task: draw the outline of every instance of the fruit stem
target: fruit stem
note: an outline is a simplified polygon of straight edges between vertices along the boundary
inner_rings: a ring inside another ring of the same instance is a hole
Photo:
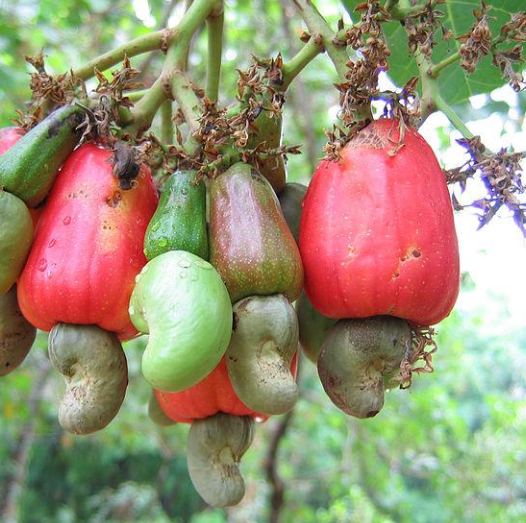
[[[218,101],[220,78],[221,69],[222,49],[223,36],[224,14],[223,7],[219,12],[211,14],[207,19],[208,41],[207,71],[206,96],[214,103]]]
[[[91,60],[84,65],[73,71],[73,75],[82,80],[86,80],[94,76],[94,70],[104,71],[121,62],[125,56],[132,57],[151,51],[165,48],[179,37],[179,26],[172,29],[164,29],[150,33],[130,41]]]
[[[173,132],[172,109],[172,100],[166,100],[161,106],[161,140],[165,143],[173,143]]]
[[[310,0],[293,0],[297,10],[307,26],[312,35],[320,34],[323,39],[323,43],[331,60],[332,61],[340,79],[342,82],[346,81],[345,74],[347,70],[346,64],[349,58],[345,47],[335,45],[333,41],[335,33]]]
[[[170,98],[172,94],[180,104],[181,91],[173,86],[181,87],[179,79],[181,72],[185,67],[188,48],[192,37],[199,27],[216,8],[222,5],[222,0],[195,0],[185,13],[178,27],[178,37],[169,47],[161,74],[147,92],[135,106],[133,111],[134,117],[133,123],[127,127],[126,131],[133,135],[139,134],[150,126],[154,116],[165,99]],[[180,106],[192,131],[197,130],[197,122],[187,120],[191,114],[195,115],[195,110],[190,111],[188,106]],[[199,102],[191,88],[184,91],[192,93],[194,99],[189,102],[192,108],[197,104],[199,106]],[[188,102],[188,96],[184,95],[184,101]],[[185,79],[184,83],[188,86],[189,82]]]
[[[438,77],[442,70],[446,68],[457,61],[461,58],[460,52],[458,51],[443,60],[431,66],[429,71],[429,75],[433,78],[438,78]],[[495,46],[500,43],[502,43],[502,37],[498,36],[493,39],[492,45]]]
[[[465,124],[461,119],[455,112],[451,106],[438,94],[434,97],[434,101],[437,109],[443,112],[451,123],[465,138],[470,139],[474,139],[474,134],[469,130]]]
[[[285,92],[296,76],[319,54],[324,52],[325,48],[323,44],[323,37],[318,34],[314,34],[310,39],[296,55],[289,61],[284,64],[282,68],[283,76],[283,83],[278,87],[281,91]]]

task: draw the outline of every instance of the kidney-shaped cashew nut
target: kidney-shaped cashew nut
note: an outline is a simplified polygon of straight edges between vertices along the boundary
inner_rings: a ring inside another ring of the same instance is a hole
[[[298,398],[298,388],[291,370],[291,363],[298,346],[298,322],[295,310],[283,295],[278,294],[270,296],[254,296],[243,299],[234,305],[234,325],[232,337],[226,353],[226,358],[229,377],[237,395],[246,406],[257,412],[267,414],[282,414],[292,409]]]
[[[52,362],[59,372],[64,375],[67,387],[59,408],[59,422],[64,429],[76,434],[88,434],[104,428],[116,416],[124,399],[128,381],[127,362],[120,343],[116,335],[93,325],[77,325],[58,323],[51,331],[49,337],[49,355]]]
[[[411,329],[405,320],[388,316],[376,316],[371,318],[341,320],[329,330],[318,359],[318,372],[325,391],[335,405],[347,414],[360,418],[367,418],[375,416],[383,408],[385,384],[399,369],[402,360],[411,346]]]
[[[247,416],[236,416],[223,413],[219,413],[210,417],[194,421],[188,434],[187,445],[187,464],[192,483],[205,502],[214,507],[224,507],[238,504],[243,498],[245,491],[245,484],[239,469],[240,460],[252,443],[254,435],[254,422],[252,418]]]

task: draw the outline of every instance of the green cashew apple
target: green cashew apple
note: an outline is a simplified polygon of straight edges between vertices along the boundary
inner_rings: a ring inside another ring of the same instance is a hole
[[[239,469],[240,460],[252,443],[254,436],[254,419],[248,416],[236,416],[223,413],[219,413],[210,417],[194,421],[189,431],[187,441],[187,465],[191,480],[196,490],[206,503],[214,507],[224,507],[238,504],[244,496],[245,490],[245,485]]]
[[[23,316],[18,305],[16,286],[12,286],[8,292],[0,296],[0,377],[8,374],[17,368],[23,361],[29,352],[35,339],[36,334],[36,330]]]
[[[230,380],[237,395],[246,406],[255,411],[266,414],[282,414],[292,409],[297,400],[299,391],[291,370],[291,364],[298,345],[298,322],[295,310],[283,295],[254,296],[243,299],[234,305],[234,325],[232,337],[226,353],[227,368]]]
[[[360,418],[367,418],[375,416],[383,408],[385,387],[400,369],[400,365],[404,357],[411,349],[412,338],[411,329],[405,320],[389,316],[375,316],[370,318],[340,320],[329,330],[318,359],[318,373],[325,391],[336,406],[347,414]]]
[[[130,302],[129,313],[134,326],[141,332],[149,335],[149,340],[142,359],[142,371],[145,378],[154,389],[170,392],[182,391],[202,380],[215,368],[226,351],[232,332],[232,308],[228,292],[221,278],[212,265],[195,255],[185,251],[169,251],[154,258],[146,264],[136,279],[136,284]]]
[[[33,224],[29,210],[23,201],[17,197],[9,193],[4,191],[0,188],[0,295],[6,293],[12,286],[20,274],[24,266],[31,244],[33,237]]]
[[[316,363],[328,330],[335,324],[337,320],[325,317],[314,308],[310,302],[304,291],[295,303],[295,306],[298,317],[299,325],[299,338],[301,346],[306,356],[314,363]]]
[[[307,187],[305,185],[298,183],[287,183],[278,196],[283,214],[287,224],[297,244],[299,244],[299,231],[302,207],[303,200],[307,191]]]
[[[244,163],[237,163],[209,183],[210,211],[210,261],[224,280],[233,304],[246,296],[283,294],[292,302],[298,297],[303,286],[303,269],[298,247],[283,216],[278,199],[268,181],[253,167]]]
[[[59,408],[59,422],[63,428],[75,434],[90,434],[105,427],[116,416],[124,399],[128,381],[128,375],[126,358],[116,334],[104,330],[94,325],[78,325],[59,323],[50,331],[48,349],[50,360],[60,373],[64,375],[67,388]]]
[[[208,241],[206,219],[206,190],[204,181],[196,183],[196,171],[187,171],[183,170],[174,172],[168,179],[163,189],[157,209],[149,224],[145,235],[144,246],[144,252],[148,260],[170,250],[183,250],[194,254],[208,260]]]

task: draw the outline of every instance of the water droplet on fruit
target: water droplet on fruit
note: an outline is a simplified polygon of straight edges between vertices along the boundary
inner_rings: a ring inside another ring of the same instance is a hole
[[[56,244],[56,240],[54,239],[53,239],[48,243],[48,247],[51,248]]]
[[[71,222],[71,218],[70,216],[66,216],[63,221],[64,225],[69,225]]]
[[[159,223],[155,223],[152,228],[151,230],[154,232],[155,232],[159,229],[160,225]]]
[[[165,247],[168,243],[168,242],[166,238],[161,238],[159,241],[159,246],[161,247]]]
[[[38,264],[37,267],[38,270],[42,272],[46,270],[47,266],[47,260],[45,259],[41,259]]]
[[[197,275],[193,274],[191,277],[191,281],[195,282],[199,280],[198,279]]]
[[[187,277],[187,273],[185,271],[181,271],[179,274],[180,278],[183,279]]]
[[[188,259],[184,258],[178,262],[179,267],[184,268],[188,268],[191,266],[191,262]]]

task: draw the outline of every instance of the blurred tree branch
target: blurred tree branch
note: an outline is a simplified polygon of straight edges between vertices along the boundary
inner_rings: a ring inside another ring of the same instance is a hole
[[[9,465],[12,470],[8,473],[7,478],[0,487],[0,520],[4,523],[16,523],[18,519],[17,514],[20,496],[24,488],[32,446],[34,442],[36,433],[36,425],[40,416],[42,404],[43,392],[50,375],[51,367],[47,359],[42,358],[35,378],[33,387],[28,402],[28,419],[22,427],[17,441],[11,452]]]

